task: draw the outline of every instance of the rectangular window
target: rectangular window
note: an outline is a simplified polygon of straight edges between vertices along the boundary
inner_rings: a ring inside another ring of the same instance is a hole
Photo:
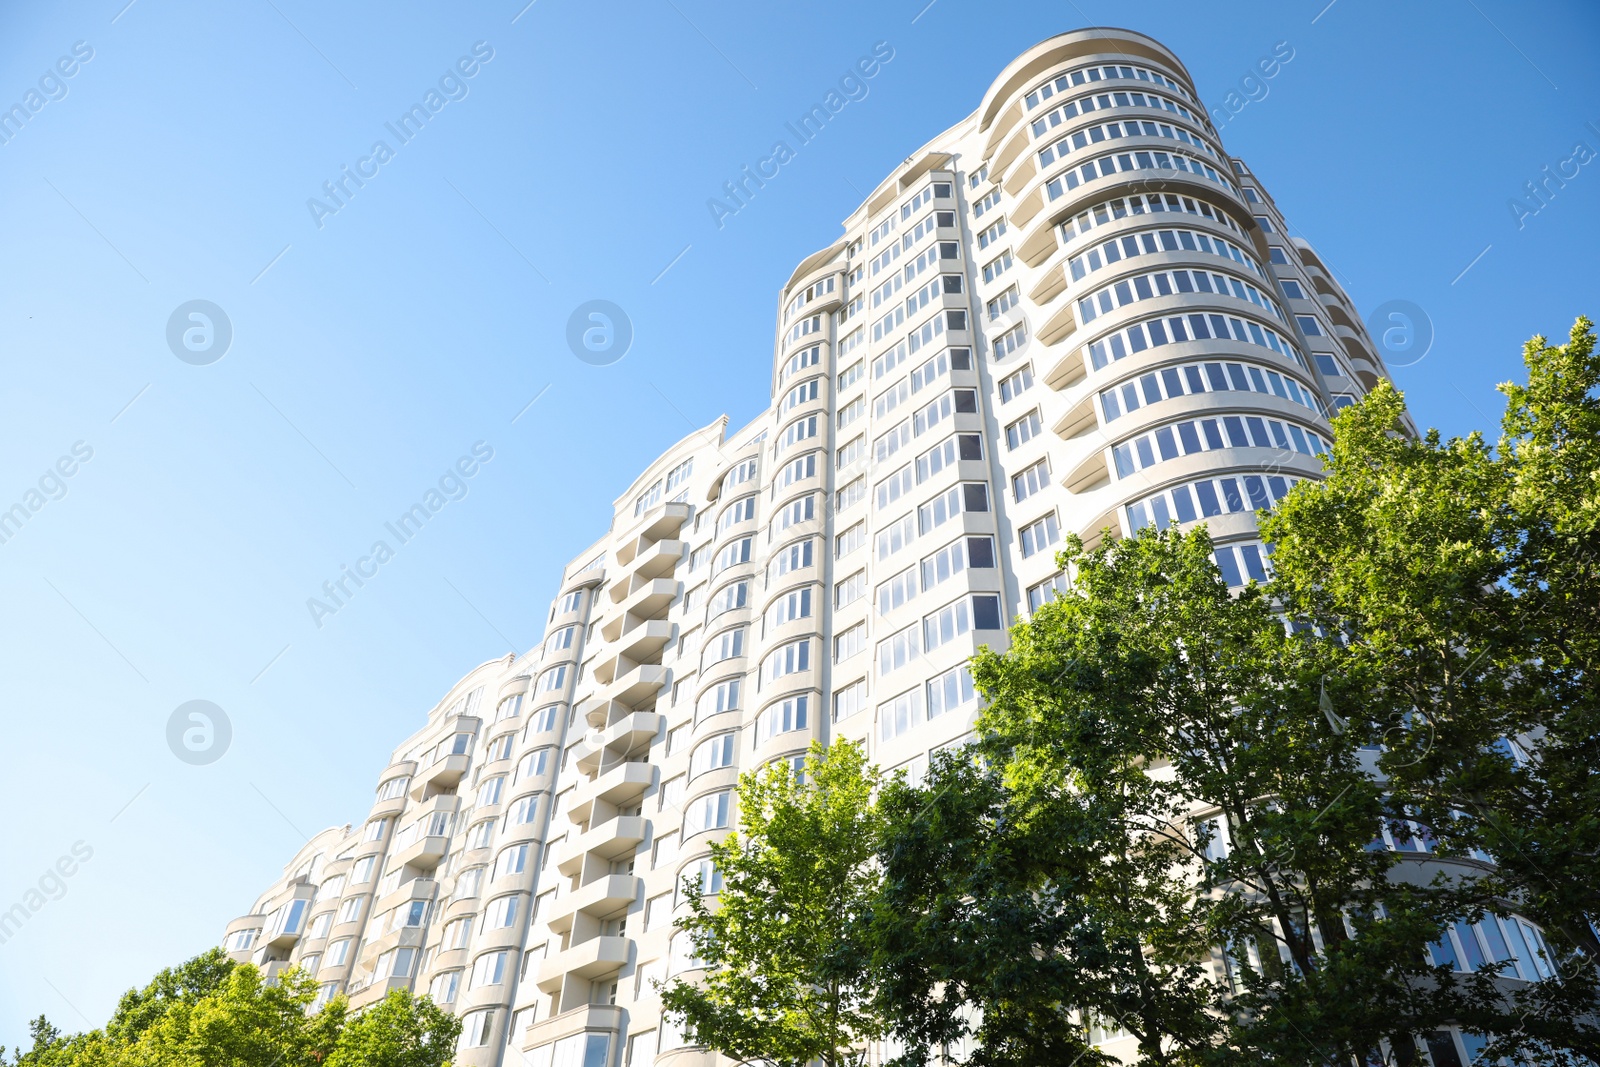
[[[1049,484],[1048,462],[1044,458],[1012,477],[1013,498],[1019,503],[1043,489]]]
[[[1001,381],[1000,388],[1002,403],[1006,403],[1014,399],[1030,388],[1033,383],[1033,378],[1030,366],[1025,366]]]
[[[936,676],[927,683],[926,715],[931,719],[972,702],[975,698],[975,692],[970,672],[965,664]]]
[[[862,679],[834,692],[832,717],[835,722],[851,717],[863,709],[866,697],[866,684]]]
[[[1022,529],[1020,535],[1023,556],[1028,557],[1059,542],[1059,527],[1056,513],[1052,512]]]
[[[1039,411],[1036,409],[1004,428],[1008,449],[1014,450],[1040,434],[1042,430],[1042,421]]]
[[[864,650],[866,642],[866,629],[864,623],[857,623],[834,638],[834,663],[840,663],[858,654]]]
[[[866,540],[866,530],[864,522],[859,522],[835,537],[835,558],[840,559],[864,545]]]
[[[865,595],[866,587],[866,571],[858,571],[852,575],[836,583],[834,590],[834,602],[836,608],[844,607]]]
[[[916,516],[908,514],[878,533],[876,540],[876,557],[880,560],[886,559],[909,544],[916,537]]]
[[[918,569],[915,564],[877,586],[877,608],[879,615],[884,614],[907,603],[916,596],[918,591],[917,580]]]
[[[905,666],[918,657],[921,651],[919,637],[921,625],[916,622],[877,643],[878,675],[884,675]]]

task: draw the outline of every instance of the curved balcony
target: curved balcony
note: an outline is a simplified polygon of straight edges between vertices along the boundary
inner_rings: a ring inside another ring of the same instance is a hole
[[[565,933],[571,930],[577,914],[586,913],[597,919],[609,918],[619,911],[624,911],[639,899],[643,880],[633,875],[605,875],[556,900],[546,922],[552,932]]]
[[[670,680],[671,669],[657,664],[639,664],[615,679],[601,694],[603,699],[616,701],[630,708],[634,708],[654,700],[656,695]]]
[[[597,773],[607,762],[618,763],[642,745],[646,745],[659,733],[665,717],[655,712],[632,712],[607,727],[595,745],[586,741],[579,744],[576,762],[579,770],[588,774]]]
[[[579,874],[586,856],[593,855],[606,862],[633,854],[650,833],[650,820],[642,816],[624,816],[609,820],[566,842],[557,857],[557,870],[564,875],[571,876]]]
[[[617,807],[622,807],[639,798],[654,784],[656,769],[651,763],[632,762],[621,765],[578,787],[572,803],[567,812],[569,819],[576,825],[591,821],[596,803]]]
[[[452,790],[457,787],[469,768],[471,759],[469,753],[447,755],[436,760],[413,778],[409,796],[414,800],[420,800],[430,791]]]
[[[615,974],[630,961],[633,939],[621,936],[599,936],[574,946],[543,961],[537,970],[536,984],[543,992],[554,993],[559,991],[565,978],[570,975],[591,981]]]

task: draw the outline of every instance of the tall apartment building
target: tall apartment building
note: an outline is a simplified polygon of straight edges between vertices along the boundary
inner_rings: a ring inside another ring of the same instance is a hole
[[[965,662],[976,646],[1006,647],[1008,623],[1031,612],[1063,582],[1053,556],[1065,534],[1207,522],[1230,583],[1263,577],[1266,561],[1254,518],[1298,479],[1318,476],[1330,415],[1387,374],[1348,297],[1242,161],[1228,157],[1181,61],[1138,32],[1091,28],[1044,40],[1007,65],[972,114],[909,155],[844,223],[844,235],[802,261],[780,291],[769,409],[732,434],[722,419],[674,444],[617,498],[611,527],[564,571],[540,647],[481,665],[462,679],[394,753],[363,823],[318,834],[224,939],[230,954],[276,972],[296,962],[360,1009],[398,986],[429,994],[465,1018],[459,1064],[615,1067],[711,1062],[661,1016],[653,983],[696,966],[672,922],[683,906],[682,879],[699,874],[717,888],[706,846],[734,822],[732,790],[740,770],[801,757],[811,741],[860,740],[880,765],[918,775],[935,749],[964,742],[979,710]]]

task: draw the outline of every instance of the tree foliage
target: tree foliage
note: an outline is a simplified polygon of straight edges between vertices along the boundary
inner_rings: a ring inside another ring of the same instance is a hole
[[[126,992],[104,1028],[68,1037],[41,1016],[30,1025],[32,1048],[13,1051],[12,1067],[317,1067],[441,1067],[449,1062],[460,1027],[460,1021],[428,1000],[399,990],[357,1016],[351,1016],[343,995],[314,1012],[309,1010],[318,990],[313,979],[293,967],[269,983],[255,966],[235,964],[217,948],[173,968],[161,971],[145,988]]]
[[[869,944],[865,935],[878,880],[870,862],[878,837],[878,818],[872,796],[879,779],[858,746],[839,742],[826,750],[814,743],[798,776],[786,761],[741,775],[738,786],[738,830],[710,848],[723,885],[717,898],[702,895],[703,886],[689,885],[690,914],[677,924],[706,971],[700,981],[675,980],[661,993],[664,1009],[681,1017],[696,1040],[736,1059],[799,1067],[817,1061],[832,1067],[858,1062],[858,1045],[881,1034],[884,1025],[869,1003]]]

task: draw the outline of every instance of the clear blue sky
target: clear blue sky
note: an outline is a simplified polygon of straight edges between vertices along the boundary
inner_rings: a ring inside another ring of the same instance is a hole
[[[45,86],[50,98],[0,150],[6,253],[0,263],[0,509],[19,501],[80,440],[94,453],[0,550],[0,795],[6,811],[0,911],[18,901],[80,839],[94,854],[0,951],[0,1043],[14,1044],[41,1010],[69,1029],[103,1021],[121,990],[212,944],[311,832],[363,816],[387,754],[459,675],[481,661],[536,641],[560,565],[602,532],[613,499],[661,448],[725,411],[737,425],[765,406],[776,292],[798,260],[836,237],[840,220],[908,152],[973,109],[997,71],[1037,39],[1085,25],[1125,25],[1156,36],[1182,55],[1212,107],[1281,40],[1295,57],[1221,132],[1335,269],[1364,313],[1397,298],[1426,308],[1437,334],[1428,357],[1395,373],[1420,423],[1456,433],[1493,428],[1501,407],[1492,386],[1518,374],[1520,342],[1600,309],[1594,253],[1600,211],[1600,162],[1590,162],[1520,228],[1508,201],[1584,142],[1600,153],[1600,8],[1577,2],[1531,11],[1507,0],[1178,3],[730,3],[690,0],[357,4],[97,0],[73,5],[8,5],[0,33],[0,104],[19,102],[82,40],[94,54]],[[880,39],[895,57],[844,112],[720,231],[705,204]],[[479,440],[495,451],[455,500],[319,630],[305,604]],[[627,358],[604,368],[579,362],[563,340],[571,309],[597,297],[625,307],[636,333]],[[209,767],[180,763],[165,741],[168,716],[191,699],[215,701],[232,719],[232,747]],[[225,358],[201,367],[175,359],[164,334],[174,308],[196,298],[222,306],[234,330]],[[481,40],[494,50],[421,133],[402,146],[385,130]],[[383,139],[395,153],[320,230],[306,202]]]

